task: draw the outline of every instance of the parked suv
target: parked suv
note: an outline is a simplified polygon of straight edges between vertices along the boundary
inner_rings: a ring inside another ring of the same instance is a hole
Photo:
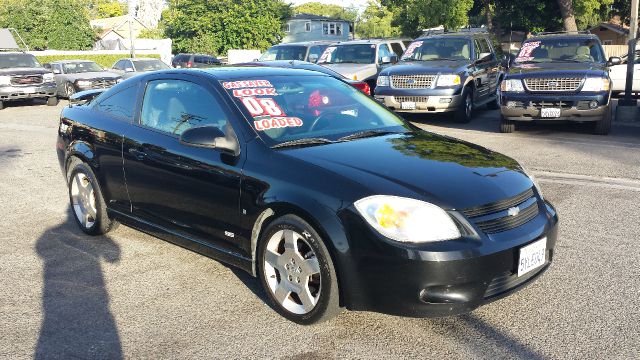
[[[0,109],[3,109],[6,102],[18,100],[40,98],[47,99],[47,104],[51,106],[57,105],[58,101],[56,95],[56,85],[54,81],[54,77],[50,70],[44,69],[33,55],[21,52],[0,52]]]
[[[536,36],[526,40],[517,56],[509,65],[509,70],[500,88],[501,121],[500,128],[502,132],[514,132],[516,121],[527,121],[538,120],[542,121],[557,120],[580,122],[592,122],[594,133],[604,135],[609,133],[611,126],[611,81],[608,67],[621,63],[620,57],[612,57],[606,60],[603,49],[597,36],[587,33],[559,33]]]
[[[288,43],[275,45],[270,48],[261,55],[258,61],[289,60],[298,60],[316,63],[324,51],[332,42],[322,41],[310,41],[306,42]]]
[[[399,63],[381,71],[375,91],[375,98],[389,108],[398,112],[411,113],[439,113],[452,112],[456,121],[466,123],[471,120],[473,108],[486,104],[493,109],[498,109],[497,88],[501,77],[500,64],[488,33],[484,32],[456,32],[428,35],[417,39],[408,46]]]
[[[217,66],[223,65],[221,61],[215,57],[210,55],[194,54],[185,54],[181,53],[176,55],[172,60],[172,67],[177,68],[205,68]]]
[[[335,43],[326,48],[324,52],[317,63],[331,69],[350,79],[364,81],[368,83],[371,89],[375,88],[378,75],[382,69],[398,61],[400,55],[405,49],[402,40],[376,39],[371,40],[358,40]]]

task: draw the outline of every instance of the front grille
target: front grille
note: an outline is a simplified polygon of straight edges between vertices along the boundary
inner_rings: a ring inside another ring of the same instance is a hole
[[[488,204],[463,210],[462,213],[469,218],[478,228],[486,233],[496,233],[506,231],[521,226],[535,218],[539,212],[538,204],[532,189],[528,190],[511,198]]]
[[[431,88],[433,82],[435,78],[435,75],[391,75],[391,83],[392,87],[396,88],[407,89],[420,89]]]
[[[10,81],[11,85],[18,85],[16,86],[25,85],[39,85],[43,83],[43,79],[42,75],[13,75],[15,76],[11,76]]]
[[[114,79],[97,79],[99,80],[94,80],[92,83],[92,87],[95,88],[108,88],[116,84],[116,80]]]
[[[574,102],[570,101],[531,101],[531,106],[535,108],[556,108],[569,109],[573,106]]]
[[[410,102],[423,103],[427,103],[429,97],[425,96],[396,96],[394,97],[397,102]]]
[[[525,78],[524,81],[525,85],[529,91],[544,92],[571,91],[576,91],[580,86],[584,78]]]
[[[550,263],[548,258],[547,261],[538,269],[532,271],[520,277],[517,276],[517,273],[511,272],[506,272],[499,275],[494,278],[485,291],[484,298],[487,299],[497,296],[514,289],[531,279],[540,275],[543,271],[547,269]]]

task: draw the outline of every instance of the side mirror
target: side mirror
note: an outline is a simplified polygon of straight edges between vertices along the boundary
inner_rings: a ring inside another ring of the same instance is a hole
[[[395,64],[399,61],[399,59],[398,55],[391,55],[390,58],[390,63]]]
[[[480,53],[478,58],[476,61],[476,63],[480,63],[488,61],[492,59],[492,53]]]
[[[316,63],[317,62],[319,58],[317,54],[310,54],[308,57],[308,61],[312,63]]]
[[[607,66],[612,66],[621,64],[622,61],[620,57],[610,57],[607,62]]]
[[[396,63],[397,61],[397,56],[394,55],[394,56],[385,56],[381,58],[381,64],[389,64],[393,62],[394,57],[396,58]]]
[[[230,125],[227,125],[227,134],[225,135],[222,130],[215,126],[209,126],[195,127],[185,130],[180,137],[180,142],[186,145],[198,147],[203,147],[214,148],[229,152],[236,156],[239,155],[240,151],[238,142],[235,137],[233,130]]]
[[[61,71],[58,69],[53,69],[53,74],[61,74]]]

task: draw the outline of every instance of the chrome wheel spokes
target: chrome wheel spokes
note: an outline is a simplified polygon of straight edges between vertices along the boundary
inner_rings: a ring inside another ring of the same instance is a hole
[[[94,225],[97,217],[97,212],[94,188],[93,187],[88,177],[83,172],[77,172],[71,183],[71,196],[74,213],[81,224],[88,229]]]
[[[319,298],[321,290],[320,281],[320,265],[313,249],[302,235],[292,230],[286,229],[275,233],[267,242],[264,260],[264,270],[269,289],[279,304],[289,311],[296,314],[305,314],[313,310]]]

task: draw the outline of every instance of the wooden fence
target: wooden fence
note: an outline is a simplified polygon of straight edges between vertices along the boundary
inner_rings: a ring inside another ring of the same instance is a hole
[[[621,57],[628,54],[628,46],[626,45],[603,45],[606,57],[616,56]]]

